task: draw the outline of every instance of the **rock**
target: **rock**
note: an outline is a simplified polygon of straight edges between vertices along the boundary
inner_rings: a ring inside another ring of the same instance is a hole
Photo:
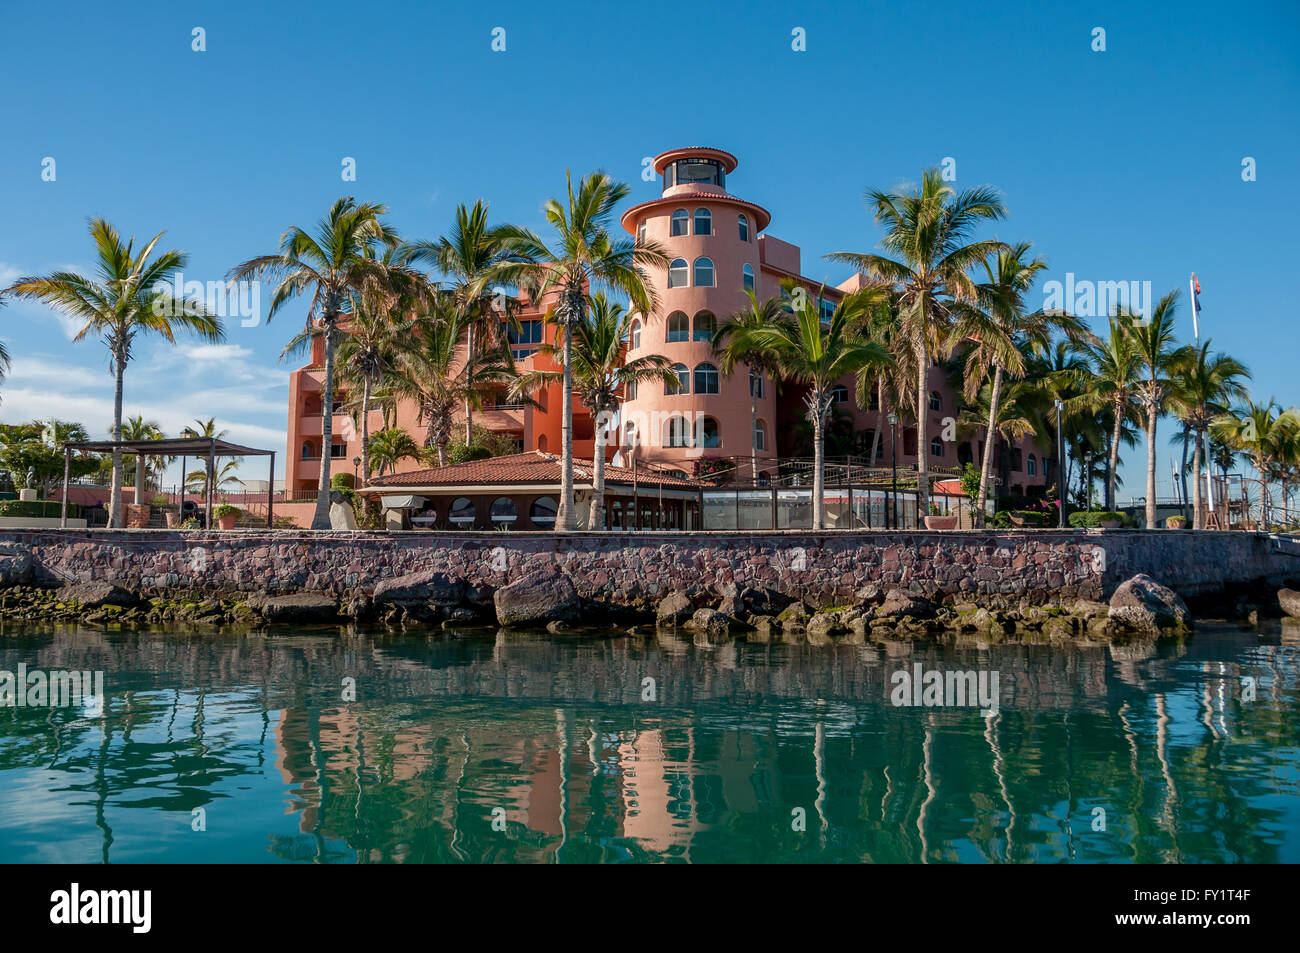
[[[84,609],[97,609],[106,605],[112,605],[125,607],[136,605],[139,601],[135,594],[124,588],[106,580],[95,580],[88,582],[75,583],[62,587],[58,592],[58,599],[62,602],[80,605]]]
[[[781,611],[776,618],[783,631],[790,633],[800,633],[804,631],[807,622],[811,615],[807,606],[801,602],[794,602]]]
[[[8,588],[13,586],[24,585],[30,582],[32,577],[32,563],[31,552],[29,548],[17,546],[7,546],[0,550],[0,588]]]
[[[701,608],[692,615],[686,626],[699,636],[704,636],[711,640],[726,638],[730,632],[730,620],[728,616],[716,610],[708,608]]]
[[[1147,636],[1157,636],[1169,630],[1180,630],[1190,626],[1191,616],[1183,600],[1171,590],[1145,574],[1140,574],[1120,584],[1111,598],[1108,619],[1123,629]]]
[[[1296,619],[1300,619],[1300,591],[1293,590],[1288,588],[1283,588],[1278,590],[1277,597],[1281,610],[1288,616]]]
[[[503,626],[526,626],[532,624],[542,625],[554,621],[573,621],[577,619],[581,608],[580,598],[572,582],[556,567],[531,573],[512,583],[497,589],[494,594],[494,604],[498,623]]]
[[[259,612],[264,619],[271,622],[292,622],[299,623],[336,621],[339,616],[339,607],[333,598],[319,593],[300,592],[288,594],[262,594],[254,596],[247,601],[248,607]]]
[[[854,595],[857,605],[877,605],[883,601],[885,597],[884,593],[878,585],[874,584],[867,584],[857,590]]]
[[[1108,616],[1109,606],[1104,603],[1081,599],[1074,604],[1071,610],[1071,614],[1086,621],[1096,618]]]
[[[894,589],[888,593],[876,613],[876,618],[880,619],[891,618],[900,618],[906,616],[918,619],[924,619],[931,618],[936,614],[934,606],[925,599],[913,595],[901,589]]]
[[[464,580],[450,578],[446,573],[435,571],[424,571],[383,580],[375,586],[373,600],[377,607],[393,604],[404,606],[429,606],[449,607],[459,605],[467,594]]]
[[[686,623],[693,615],[695,609],[690,599],[683,593],[677,592],[670,594],[659,602],[656,612],[656,624],[665,627],[675,627]]]
[[[547,624],[546,629],[549,634],[565,634],[573,631],[571,626],[566,622],[560,620],[556,620]]]
[[[826,638],[834,634],[846,632],[850,630],[844,621],[842,612],[836,611],[822,611],[815,614],[806,624],[806,634],[810,642]]]
[[[740,618],[745,611],[745,606],[743,600],[738,596],[724,596],[717,606],[718,611],[732,618]]]

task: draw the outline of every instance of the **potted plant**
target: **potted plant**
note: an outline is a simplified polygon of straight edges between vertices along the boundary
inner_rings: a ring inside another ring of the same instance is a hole
[[[956,514],[948,515],[942,515],[938,506],[934,504],[930,504],[930,515],[925,517],[925,524],[927,529],[936,530],[950,530],[955,529],[958,518]]]
[[[227,503],[223,503],[214,508],[213,512],[222,530],[234,530],[238,517],[243,513],[240,508]]]
[[[1170,529],[1185,529],[1187,521],[1185,517],[1180,515],[1177,515],[1166,518],[1165,523],[1166,527]]]
[[[1115,512],[1103,512],[1098,515],[1098,520],[1097,524],[1100,528],[1107,529],[1119,529],[1123,524],[1123,519],[1122,514]]]
[[[200,529],[202,524],[198,518],[190,517],[182,521],[179,528],[186,529]]]

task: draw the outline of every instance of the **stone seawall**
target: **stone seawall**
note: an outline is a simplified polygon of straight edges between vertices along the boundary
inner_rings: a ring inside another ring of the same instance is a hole
[[[11,572],[29,560],[31,581],[43,586],[105,579],[147,596],[315,592],[341,599],[370,592],[382,581],[417,572],[438,571],[477,587],[498,588],[538,569],[559,565],[584,599],[643,610],[671,592],[715,592],[729,585],[760,587],[818,606],[847,605],[861,587],[901,588],[934,601],[974,601],[985,605],[1062,604],[1106,598],[1123,579],[1145,572],[1181,592],[1199,594],[1230,584],[1300,574],[1300,558],[1279,552],[1271,539],[1244,533],[1108,531],[944,532],[641,534],[634,536],[472,533],[396,533],[140,531],[36,531],[0,531],[0,561],[7,561]]]

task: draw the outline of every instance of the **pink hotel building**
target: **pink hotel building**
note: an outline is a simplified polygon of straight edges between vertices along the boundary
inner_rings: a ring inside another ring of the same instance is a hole
[[[819,283],[802,275],[800,249],[765,232],[772,218],[766,208],[729,193],[726,180],[738,166],[736,157],[718,148],[694,147],[667,151],[654,159],[654,168],[662,177],[662,195],[624,211],[620,223],[632,235],[661,244],[672,258],[669,268],[649,274],[660,304],[658,311],[634,324],[628,345],[628,356],[658,352],[674,361],[679,385],[644,384],[625,396],[619,434],[610,436],[610,456],[635,428],[638,460],[678,470],[687,476],[700,456],[771,459],[792,456],[790,433],[805,409],[799,387],[786,382],[780,386],[741,367],[730,377],[721,376],[709,342],[718,323],[747,306],[746,289],[753,288],[760,300],[780,294],[782,281],[794,280],[815,296]],[[321,452],[321,354],[314,352],[312,364],[292,372],[290,386],[287,491],[298,498],[314,495]],[[978,465],[984,444],[980,433],[953,444],[940,439],[944,419],[958,415],[957,399],[941,367],[930,371],[929,447],[917,448],[911,408],[900,409],[897,436],[899,466],[914,466],[919,449],[928,452],[932,467],[957,467],[969,460]],[[475,424],[513,436],[520,450],[560,451],[559,387],[539,395],[537,407],[509,405],[503,395],[475,414]],[[1026,439],[1009,446],[1000,443],[994,471],[1006,493],[1041,492],[1045,482],[1043,451]],[[838,409],[851,417],[855,433],[868,433],[884,425],[876,462],[887,467],[891,458],[889,425],[883,419],[889,408],[859,408],[853,399],[853,381],[844,380]],[[539,308],[525,308],[514,352],[521,371],[548,362],[534,351],[546,331]],[[336,407],[333,448],[334,472],[353,472],[353,458],[360,453],[358,428]],[[575,397],[574,430],[575,456],[589,459],[594,451],[593,417]],[[422,443],[424,431],[413,406],[400,406],[396,421]],[[827,308],[860,285],[859,275],[825,291]],[[751,435],[751,385],[757,392],[757,425]],[[370,422],[371,432],[383,425],[377,411]],[[416,470],[423,465],[407,460],[400,470]]]

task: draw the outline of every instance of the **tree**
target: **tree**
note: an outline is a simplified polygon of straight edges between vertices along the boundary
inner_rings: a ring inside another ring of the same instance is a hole
[[[629,187],[598,171],[582,178],[576,194],[567,171],[567,204],[552,197],[544,206],[545,217],[554,231],[554,244],[549,246],[529,229],[507,225],[501,233],[510,259],[494,269],[497,280],[524,289],[534,303],[552,294],[556,301],[547,314],[562,327],[563,345],[561,361],[563,373],[562,425],[562,479],[556,530],[567,533],[576,528],[573,480],[572,417],[573,405],[572,350],[574,333],[586,315],[591,293],[605,291],[628,296],[631,311],[648,314],[657,307],[657,299],[644,271],[646,267],[666,268],[670,258],[658,244],[611,238],[610,225],[615,207],[629,194]]]
[[[1200,476],[1204,451],[1204,438],[1212,419],[1226,412],[1231,403],[1246,398],[1247,392],[1241,378],[1249,378],[1249,371],[1243,364],[1226,354],[1210,352],[1211,340],[1207,339],[1199,345],[1189,345],[1175,352],[1171,362],[1173,369],[1169,399],[1170,405],[1192,435],[1193,529],[1202,529],[1202,482]]]
[[[502,353],[509,354],[505,329],[507,323],[517,327],[518,300],[493,291],[493,284],[498,268],[509,256],[504,229],[487,225],[488,205],[479,199],[471,208],[459,204],[451,234],[440,238],[435,242],[414,242],[407,247],[411,262],[429,261],[451,282],[447,289],[466,329],[465,361],[473,366],[482,354],[490,354],[497,361]],[[464,407],[466,444],[472,443],[474,402],[466,400]]]
[[[267,317],[268,323],[287,302],[304,295],[309,296],[306,326],[318,326],[324,342],[322,449],[316,508],[310,528],[329,529],[330,479],[336,339],[339,322],[357,298],[390,303],[400,293],[397,285],[420,282],[424,278],[401,261],[376,254],[376,250],[396,248],[401,242],[396,232],[381,219],[388,211],[381,203],[358,203],[352,196],[338,198],[313,233],[293,225],[281,237],[279,254],[255,257],[232,269],[229,276],[233,281],[264,277],[276,283]]]
[[[1158,418],[1165,408],[1171,382],[1170,374],[1174,350],[1175,328],[1174,322],[1179,293],[1176,289],[1163,296],[1153,310],[1149,320],[1130,314],[1123,315],[1125,329],[1131,340],[1134,357],[1140,370],[1139,399],[1145,415],[1143,425],[1147,439],[1147,482],[1146,519],[1148,529],[1155,529],[1157,519],[1156,474],[1156,433]]]
[[[132,463],[135,487],[134,500],[135,505],[142,505],[144,501],[149,473],[151,468],[160,474],[162,457],[148,457],[136,454]],[[164,433],[155,421],[145,421],[141,414],[129,418],[123,426],[122,440],[133,441],[162,439]]]
[[[604,529],[605,448],[609,428],[621,398],[629,386],[652,381],[673,385],[678,381],[671,360],[661,355],[648,355],[624,362],[626,341],[635,315],[607,299],[603,293],[597,293],[591,299],[589,312],[574,330],[571,352],[572,385],[581,400],[594,416],[595,448],[593,456],[593,491],[587,529]],[[522,375],[511,388],[512,396],[532,395],[542,388],[563,381],[563,372],[535,370]],[[544,343],[538,350],[554,359],[558,356],[558,348]]]
[[[1210,424],[1210,432],[1217,439],[1230,447],[1246,453],[1259,476],[1261,492],[1261,510],[1259,524],[1261,528],[1269,525],[1271,498],[1268,488],[1268,481],[1280,452],[1284,452],[1286,434],[1291,428],[1300,426],[1300,412],[1294,409],[1279,413],[1281,409],[1275,398],[1270,397],[1266,403],[1257,403],[1249,397],[1239,406],[1214,418]]]
[[[90,439],[86,429],[82,424],[50,418],[17,425],[0,424],[0,470],[7,472],[15,486],[26,486],[29,470],[34,476],[32,487],[42,499],[49,499],[52,487],[61,481],[64,473],[64,446],[68,443],[86,442]],[[70,465],[70,477],[76,479],[93,473],[100,467],[100,457],[85,453],[72,454]]]
[[[927,420],[929,394],[928,377],[933,358],[949,351],[954,342],[949,334],[954,318],[954,303],[975,304],[979,294],[968,271],[1004,246],[998,241],[969,241],[970,234],[981,222],[1005,218],[1005,207],[995,191],[985,186],[957,193],[943,181],[939,168],[924,171],[921,187],[901,187],[891,192],[869,190],[866,198],[877,222],[886,228],[880,246],[886,254],[833,253],[827,258],[852,265],[862,273],[880,278],[897,285],[901,331],[913,351],[916,393],[918,492],[918,512],[928,512],[929,494]]]
[[[1139,401],[1139,364],[1125,320],[1116,314],[1109,318],[1107,333],[1104,337],[1088,336],[1081,346],[1090,366],[1088,385],[1080,402],[1093,411],[1107,409],[1111,419],[1111,434],[1107,442],[1108,458],[1105,510],[1114,511],[1119,453],[1125,423],[1142,424]]]
[[[396,472],[397,465],[404,459],[419,459],[421,455],[419,447],[411,436],[403,428],[389,428],[377,432],[371,438],[370,455],[367,463],[382,477],[386,470],[390,473]],[[363,471],[369,480],[372,471],[367,469]]]
[[[89,225],[97,259],[98,281],[70,271],[55,272],[45,277],[21,277],[5,291],[18,297],[41,301],[62,313],[84,323],[74,337],[76,342],[97,334],[109,349],[114,376],[113,441],[122,440],[123,377],[139,335],[153,333],[174,345],[176,332],[187,332],[213,343],[225,339],[221,319],[208,313],[202,301],[177,299],[172,292],[171,279],[188,264],[188,256],[180,250],[169,250],[154,256],[154,249],[164,232],[159,233],[136,253],[134,236],[124,244],[116,230],[103,218],[93,218]],[[113,449],[109,527],[122,527],[122,487],[123,469],[121,448]]]
[[[785,378],[808,385],[807,414],[814,431],[813,529],[824,529],[824,438],[825,428],[833,403],[832,390],[841,378],[855,375],[866,366],[889,364],[891,357],[878,344],[866,340],[852,330],[867,309],[879,303],[885,290],[877,287],[850,294],[836,306],[828,322],[823,325],[821,311],[824,289],[814,298],[806,293],[796,293],[790,298],[793,320],[780,320],[768,326],[740,330],[733,337],[734,344],[741,351],[766,351],[773,355],[778,369]]]
[[[185,475],[186,491],[200,493],[205,501],[208,497],[208,487],[212,485],[214,493],[221,482],[214,480],[215,460],[204,457],[202,470]],[[229,431],[218,430],[214,418],[210,418],[205,421],[200,419],[194,421],[195,427],[186,427],[183,435],[187,437],[221,441]],[[237,469],[238,463],[234,460],[234,468],[229,463],[224,466],[221,472],[228,477]],[[190,484],[196,484],[198,488],[191,490]]]

